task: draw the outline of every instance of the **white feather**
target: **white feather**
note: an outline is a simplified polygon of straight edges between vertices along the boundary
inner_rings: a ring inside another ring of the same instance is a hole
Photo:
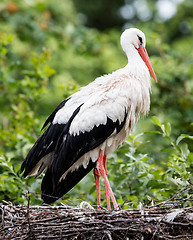
[[[167,222],[171,222],[179,215],[185,210],[183,209],[178,209],[174,211],[175,212],[170,213],[165,216]]]

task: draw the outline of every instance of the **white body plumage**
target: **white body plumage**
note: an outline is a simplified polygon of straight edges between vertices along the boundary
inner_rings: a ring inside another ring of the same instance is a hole
[[[62,178],[64,178],[69,171],[72,171],[82,165],[86,168],[91,158],[93,162],[97,161],[99,154],[99,150],[101,150],[103,154],[107,156],[117,149],[120,144],[125,141],[132,130],[136,122],[139,118],[141,114],[145,115],[148,113],[150,106],[150,77],[149,72],[146,66],[144,66],[143,75],[141,68],[139,74],[131,72],[129,64],[127,66],[112,73],[98,78],[85,87],[81,88],[80,91],[72,95],[70,100],[57,112],[53,121],[53,124],[62,124],[67,123],[72,114],[80,104],[84,103],[79,112],[74,118],[69,130],[70,134],[75,136],[85,132],[89,132],[96,126],[107,124],[107,116],[114,122],[118,120],[120,124],[123,122],[125,116],[125,112],[127,112],[127,117],[123,129],[118,133],[115,131],[99,146],[92,150],[86,153],[63,174]]]

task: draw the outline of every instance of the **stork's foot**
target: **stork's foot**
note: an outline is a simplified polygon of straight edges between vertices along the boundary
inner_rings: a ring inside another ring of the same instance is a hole
[[[115,198],[107,177],[108,173],[106,167],[106,165],[107,159],[105,155],[104,157],[100,150],[97,168],[94,169],[94,174],[96,183],[97,201],[97,209],[101,209],[100,206],[101,206],[100,197],[100,176],[101,174],[104,180],[106,196],[107,204],[107,209],[109,210],[111,209],[110,198],[111,197],[113,203],[114,209],[119,210],[118,205]]]

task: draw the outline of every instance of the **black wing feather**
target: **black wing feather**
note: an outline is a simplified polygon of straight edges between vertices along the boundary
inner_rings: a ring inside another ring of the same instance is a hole
[[[88,165],[86,169],[82,166],[79,167],[79,168],[72,172],[68,172],[68,173],[65,178],[65,179],[58,182],[56,186],[55,186],[52,184],[48,184],[52,178],[53,176],[52,172],[49,168],[47,171],[43,179],[41,187],[42,191],[42,199],[43,199],[45,203],[51,204],[52,203],[61,197],[69,191],[85,176],[96,166],[96,162],[93,162],[90,160]]]
[[[53,124],[51,123],[43,134],[41,135],[32,148],[29,152],[21,167],[21,172],[25,171],[24,172],[23,176],[26,177],[33,169],[43,157],[54,151],[58,143],[59,138],[62,133],[67,133],[70,124],[75,115],[77,114],[80,108],[80,107],[76,109],[72,115],[71,119],[69,120],[67,124]],[[60,104],[58,106],[46,121],[43,127],[43,128],[50,122],[52,122],[57,111],[65,105],[65,103],[70,99],[68,98]]]
[[[64,100],[64,101],[60,103],[50,116],[48,117],[43,126],[41,130],[42,130],[46,127],[49,122],[51,123],[53,120],[55,116],[58,111],[59,110],[63,107],[70,98],[70,97]]]
[[[22,164],[21,168],[21,172],[24,172],[23,176],[26,177],[33,169],[43,157],[52,152],[53,152],[56,147],[58,141],[58,137],[61,133],[65,127],[63,124],[50,124],[46,131],[41,135],[27,155],[26,158]]]
[[[80,181],[90,170],[94,168],[96,163],[93,163],[91,159],[86,169],[82,166],[81,166],[76,170],[72,172],[68,172],[67,176],[62,180],[60,181],[61,176],[82,156],[86,153],[93,149],[97,147],[102,143],[116,130],[117,133],[120,132],[124,125],[126,120],[127,115],[125,112],[125,117],[121,125],[118,120],[114,122],[107,116],[107,123],[104,125],[95,126],[90,132],[85,132],[78,135],[70,135],[69,132],[65,135],[65,139],[63,142],[64,134],[61,135],[60,143],[56,152],[54,163],[48,168],[45,176],[42,183],[42,197],[45,202],[48,203],[54,202],[57,198],[59,198],[66,193]]]

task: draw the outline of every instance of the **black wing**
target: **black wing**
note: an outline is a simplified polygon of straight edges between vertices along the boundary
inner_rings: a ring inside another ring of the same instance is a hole
[[[48,118],[45,122],[42,128],[42,129],[46,127],[46,125],[50,122],[51,124],[50,124],[45,132],[41,135],[32,148],[29,152],[21,167],[21,172],[25,171],[24,172],[23,176],[26,177],[35,167],[41,159],[50,153],[53,152],[56,147],[59,137],[63,131],[66,126],[65,124],[52,124],[51,121],[52,122],[58,110],[61,109],[70,98],[68,98],[58,105],[58,106]]]
[[[48,167],[42,183],[42,197],[45,202],[49,203],[53,202],[69,191],[72,188],[93,168],[94,168],[96,163],[90,161],[86,169],[82,165],[76,170],[72,172],[69,171],[65,179],[59,181],[62,175],[84,154],[97,147],[102,143],[116,130],[117,134],[121,130],[125,123],[127,114],[125,111],[125,117],[121,125],[118,120],[114,122],[107,116],[107,123],[104,125],[95,126],[90,132],[85,132],[78,135],[70,135],[69,130],[71,123],[78,113],[83,103],[73,112],[69,121],[65,124],[53,124],[52,122],[58,110],[64,106],[69,99],[64,100],[48,118],[44,124],[43,128],[50,122],[51,122],[46,130],[40,137],[31,149],[21,167],[21,171],[24,171],[24,177],[31,174],[38,165],[39,171],[40,174],[45,167]],[[53,159],[49,159],[49,165],[40,165],[42,158],[49,157]],[[51,157],[48,153],[52,153]]]
[[[82,166],[72,172],[69,171],[65,178],[60,181],[61,176],[82,156],[86,153],[93,149],[97,147],[102,143],[116,130],[117,133],[121,131],[126,121],[127,113],[125,113],[124,121],[120,124],[118,120],[114,122],[107,116],[107,123],[104,125],[95,126],[90,132],[85,132],[75,136],[68,133],[63,133],[60,137],[55,155],[55,158],[52,165],[48,168],[42,183],[42,197],[45,203],[51,203],[62,196],[75,186],[89,171],[95,167],[96,163],[93,163],[91,159],[86,169]]]

